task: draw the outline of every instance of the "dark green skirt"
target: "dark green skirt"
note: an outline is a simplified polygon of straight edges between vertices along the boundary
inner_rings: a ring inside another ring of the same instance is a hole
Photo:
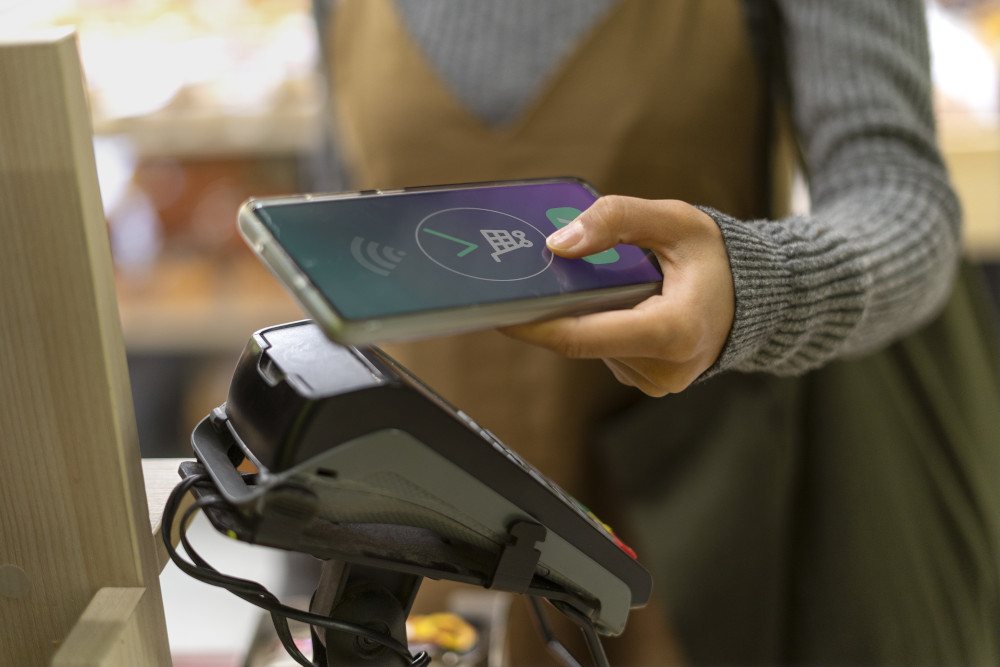
[[[629,533],[673,621],[675,633],[693,664],[1000,664],[1000,365],[992,310],[977,289],[975,272],[966,266],[950,303],[936,321],[884,350],[861,359],[837,362],[797,379],[730,372],[674,396],[643,401],[608,425],[597,442],[597,455],[610,475]]]

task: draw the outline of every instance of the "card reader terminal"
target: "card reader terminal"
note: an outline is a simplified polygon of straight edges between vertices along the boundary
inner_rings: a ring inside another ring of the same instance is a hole
[[[587,615],[601,634],[620,634],[630,608],[644,605],[650,596],[652,580],[627,546],[580,504],[467,415],[453,407],[379,349],[345,347],[330,341],[312,321],[300,321],[260,330],[252,335],[236,367],[226,403],[202,421],[191,436],[195,452],[223,496],[240,510],[235,518],[209,515],[218,528],[247,541],[311,553],[321,558],[339,558],[558,599]],[[240,475],[235,465],[247,458],[258,468],[255,475]]]

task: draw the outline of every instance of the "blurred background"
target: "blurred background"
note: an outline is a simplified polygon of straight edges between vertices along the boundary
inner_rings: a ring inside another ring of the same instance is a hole
[[[194,422],[225,399],[228,378],[244,343],[256,328],[301,318],[303,314],[244,246],[235,226],[235,213],[245,198],[331,188],[321,166],[323,83],[317,68],[317,38],[310,0],[0,0],[0,32],[54,25],[75,25],[90,95],[99,179],[108,223],[142,447],[145,456],[189,456],[188,434]]]
[[[0,0],[0,33],[71,24],[76,26],[91,100],[99,176],[116,269],[116,279],[142,450],[146,457],[189,457],[188,434],[195,423],[225,398],[234,364],[251,332],[266,326],[303,317],[299,309],[246,248],[236,232],[235,215],[241,202],[251,196],[335,190],[345,186],[330,158],[317,21],[325,5],[302,0]],[[1000,0],[942,0],[927,2],[941,143],[966,212],[965,252],[985,272],[997,304],[1000,298]],[[233,665],[232,646],[245,643],[255,618],[245,604],[194,610],[182,578],[168,568],[163,579],[169,627],[178,665]],[[235,556],[220,546],[225,559],[252,563],[247,577],[274,582],[279,559],[258,549]],[[213,595],[192,582],[201,607]],[[220,591],[219,605],[229,603]]]

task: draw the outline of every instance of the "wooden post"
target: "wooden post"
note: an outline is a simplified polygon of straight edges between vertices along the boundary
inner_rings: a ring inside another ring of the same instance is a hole
[[[74,33],[64,30],[15,41],[0,41],[0,541],[0,663],[14,665],[73,664],[170,665],[158,575],[159,571],[149,520],[106,227],[96,175],[88,109]]]

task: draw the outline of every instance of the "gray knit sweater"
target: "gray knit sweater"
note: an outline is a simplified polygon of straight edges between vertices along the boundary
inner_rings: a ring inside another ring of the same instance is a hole
[[[922,0],[777,0],[787,31],[785,50],[789,65],[794,119],[810,177],[811,213],[779,220],[745,221],[709,210],[725,236],[736,292],[736,320],[723,354],[711,372],[730,369],[792,374],[804,372],[836,358],[869,353],[919,326],[938,312],[950,289],[960,247],[960,211],[935,144],[924,11]],[[501,124],[517,114],[579,37],[609,10],[612,0],[396,0],[413,36],[458,96],[489,121]]]

